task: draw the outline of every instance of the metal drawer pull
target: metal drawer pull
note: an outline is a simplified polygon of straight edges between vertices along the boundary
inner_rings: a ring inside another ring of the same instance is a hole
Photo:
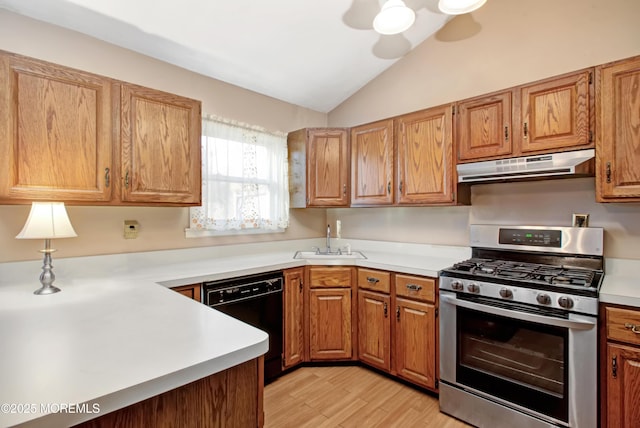
[[[380,280],[377,278],[371,277],[367,277],[367,282],[372,283],[378,283]]]
[[[635,324],[625,323],[624,327],[627,329],[630,329],[632,332],[636,334],[640,334],[640,331]]]
[[[414,284],[406,284],[406,288],[409,290],[414,291],[418,291],[422,289],[422,286]]]

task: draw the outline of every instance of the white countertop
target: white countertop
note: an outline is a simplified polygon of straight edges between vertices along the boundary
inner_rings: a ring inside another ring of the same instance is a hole
[[[605,273],[599,296],[600,303],[605,303],[625,305],[640,308],[640,274],[640,260],[612,259],[605,259]]]
[[[261,331],[165,288],[206,281],[311,264],[347,264],[436,277],[439,270],[470,256],[469,248],[362,241],[351,241],[352,248],[363,252],[367,259],[293,260],[294,251],[318,245],[320,239],[270,243],[61,259],[54,259],[56,284],[63,292],[45,296],[34,296],[42,261],[35,261],[0,264],[0,338],[2,345],[0,356],[0,403],[13,406],[0,408],[0,426],[67,426],[93,418],[231,367],[264,354],[268,347],[268,336]],[[49,413],[44,406],[54,410],[61,405],[85,403],[89,409],[98,404],[100,413]]]

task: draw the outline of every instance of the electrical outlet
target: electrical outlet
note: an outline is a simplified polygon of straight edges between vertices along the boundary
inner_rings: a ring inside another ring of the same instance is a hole
[[[134,239],[138,237],[139,224],[137,221],[133,220],[125,220],[124,223],[124,238],[127,239]]]

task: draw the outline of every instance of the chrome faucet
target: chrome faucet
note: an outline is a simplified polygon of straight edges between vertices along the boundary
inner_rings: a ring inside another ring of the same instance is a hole
[[[327,226],[327,229],[326,244],[327,250],[327,254],[330,254],[331,252],[331,246],[330,248],[331,240],[331,228],[329,223]]]

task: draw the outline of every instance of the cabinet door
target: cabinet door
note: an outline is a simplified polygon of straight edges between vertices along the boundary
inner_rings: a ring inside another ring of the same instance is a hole
[[[459,102],[456,107],[455,120],[458,157],[459,161],[468,161],[505,156],[511,154],[513,150],[512,141],[512,104],[513,92],[509,90]]]
[[[349,200],[348,186],[349,178],[348,139],[346,130],[338,129],[331,130],[308,130],[308,145],[308,206],[312,207],[333,206],[349,206]]]
[[[329,288],[325,289],[311,289],[309,298],[310,360],[323,360],[348,359],[352,357],[351,296],[351,288]]]
[[[640,56],[634,58],[605,65],[597,70],[598,95],[597,100],[598,133],[596,141],[596,194],[598,202],[640,202]]]
[[[284,322],[283,346],[284,352],[283,366],[287,368],[303,362],[304,349],[303,320],[303,309],[304,295],[303,288],[304,268],[289,269],[284,271],[284,290],[283,294]]]
[[[452,122],[452,105],[446,105],[399,117],[396,122],[398,159],[398,191],[396,200],[400,204],[427,204],[450,203],[454,200],[453,184],[454,177],[453,170],[455,166],[453,157]]]
[[[394,200],[393,167],[393,120],[390,119],[356,127],[351,129],[352,188],[351,205],[392,205]]]
[[[391,311],[390,304],[390,297],[384,294],[360,290],[358,291],[358,356],[361,361],[386,371],[390,371],[390,321],[389,312]]]
[[[174,287],[171,289],[187,297],[197,301],[201,303],[201,284],[199,283],[197,284]]]
[[[640,407],[637,403],[640,399],[640,349],[636,348],[609,343],[607,346],[608,352],[607,373],[607,424],[609,428],[630,428],[640,426]]]
[[[0,54],[0,156],[4,163],[0,171],[0,199],[6,202],[41,200],[85,202],[110,200],[112,185],[112,146],[111,85],[109,79],[60,66],[11,54]]]
[[[436,351],[435,328],[435,309],[433,305],[396,298],[396,324],[394,337],[395,341],[395,369],[399,376],[424,387],[435,389],[435,372]]]
[[[201,119],[200,102],[175,95],[133,85],[121,84],[121,118],[122,198],[124,202],[188,205],[199,205],[201,201]]]
[[[591,116],[593,109],[592,70],[586,70],[566,76],[555,78],[520,88],[521,116],[521,149],[524,155],[533,152],[572,148],[592,147]]]

